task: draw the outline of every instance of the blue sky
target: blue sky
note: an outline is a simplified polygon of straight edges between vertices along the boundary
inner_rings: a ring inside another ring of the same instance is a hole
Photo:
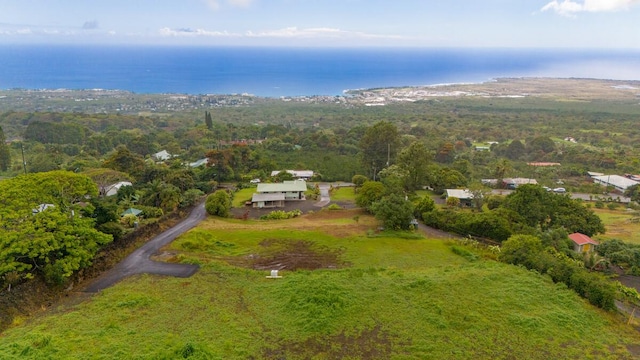
[[[143,0],[0,0],[0,44],[40,43],[115,44],[227,45],[250,46],[330,46],[335,47],[378,46],[456,47],[600,48],[640,49],[640,0]]]

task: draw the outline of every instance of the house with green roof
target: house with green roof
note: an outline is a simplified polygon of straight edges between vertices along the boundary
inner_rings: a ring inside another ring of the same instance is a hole
[[[304,194],[307,190],[307,186],[305,180],[296,180],[292,181],[285,181],[282,183],[262,183],[258,184],[257,191],[252,198],[252,206],[255,208],[265,208],[284,207],[286,201],[297,201],[306,199]]]

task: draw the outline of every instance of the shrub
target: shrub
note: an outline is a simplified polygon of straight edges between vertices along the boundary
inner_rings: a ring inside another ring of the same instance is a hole
[[[435,202],[429,195],[425,195],[425,196],[421,198],[415,207],[414,211],[414,215],[418,218],[422,218],[422,214],[428,212],[433,211],[435,208]]]
[[[342,207],[337,204],[336,205],[335,203],[330,205],[326,208],[329,210],[342,210]]]
[[[108,222],[102,224],[97,227],[97,230],[103,233],[112,235],[114,240],[114,241],[118,240],[122,237],[124,230],[124,228],[119,223],[115,222]]]
[[[190,189],[186,191],[185,191],[181,199],[180,206],[181,207],[188,207],[196,204],[204,194],[204,192],[198,189]]]
[[[460,199],[456,197],[448,197],[446,201],[446,204],[447,206],[452,208],[460,206]]]
[[[487,206],[489,210],[493,210],[498,208],[502,205],[504,201],[504,197],[503,196],[493,195],[494,196],[489,196],[486,201]]]
[[[217,190],[216,192],[208,196],[205,203],[205,208],[208,214],[216,216],[224,217],[228,217],[230,212],[232,202],[231,198],[229,194],[226,190]]]
[[[276,210],[269,213],[260,217],[261,220],[280,220],[294,218],[301,215],[302,211],[297,209],[287,212],[286,212],[282,210]]]
[[[142,215],[146,218],[158,218],[163,216],[164,214],[163,210],[161,208],[149,206],[135,205],[135,209],[136,208],[142,211]]]

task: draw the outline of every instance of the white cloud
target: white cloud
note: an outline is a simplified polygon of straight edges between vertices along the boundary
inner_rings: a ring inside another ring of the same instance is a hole
[[[360,32],[354,32],[331,28],[314,28],[300,29],[296,27],[290,27],[274,30],[269,30],[256,32],[252,31],[248,31],[243,34],[233,33],[225,31],[212,31],[201,29],[193,29],[187,28],[173,29],[166,27],[159,30],[159,35],[167,37],[225,37],[248,38],[260,38],[315,39],[400,39],[403,37],[391,35],[379,35]]]
[[[221,7],[221,3],[223,2],[233,7],[238,7],[247,8],[251,6],[253,4],[254,0],[202,0],[209,8],[213,10],[217,10]]]
[[[577,13],[582,12],[611,12],[627,10],[632,6],[640,3],[640,0],[585,0],[581,1],[567,0],[560,1],[554,0],[545,5],[540,11],[554,11],[559,14],[565,16],[573,16]]]
[[[382,39],[398,39],[402,37],[391,35],[383,35],[369,34],[361,32],[354,32],[331,28],[315,28],[299,29],[296,27],[289,27],[282,29],[258,32],[257,33],[249,31],[244,35],[248,37],[261,37],[284,38],[334,38],[332,39],[341,38]]]
[[[209,31],[202,29],[188,29],[190,28],[173,29],[165,27],[159,30],[159,35],[167,37],[237,37],[240,35],[231,33],[225,31],[221,32],[217,31]]]
[[[248,7],[253,4],[253,0],[227,0],[228,3],[233,6],[240,7]]]

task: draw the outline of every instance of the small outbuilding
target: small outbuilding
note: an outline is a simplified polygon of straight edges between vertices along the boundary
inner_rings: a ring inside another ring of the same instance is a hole
[[[588,236],[580,233],[573,233],[568,236],[572,241],[574,245],[574,251],[581,253],[588,253],[594,251],[596,246],[600,244]]]
[[[469,190],[465,189],[446,189],[446,196],[447,198],[454,197],[459,199],[460,201],[460,205],[463,206],[472,206],[472,203],[474,196]]]
[[[117,183],[108,185],[101,189],[101,193],[105,195],[106,196],[111,196],[116,195],[120,188],[124,186],[132,186],[132,183],[128,181],[122,181]]]
[[[130,208],[126,210],[121,214],[121,218],[122,217],[126,215],[132,215],[136,216],[140,215],[143,211],[135,208]]]

